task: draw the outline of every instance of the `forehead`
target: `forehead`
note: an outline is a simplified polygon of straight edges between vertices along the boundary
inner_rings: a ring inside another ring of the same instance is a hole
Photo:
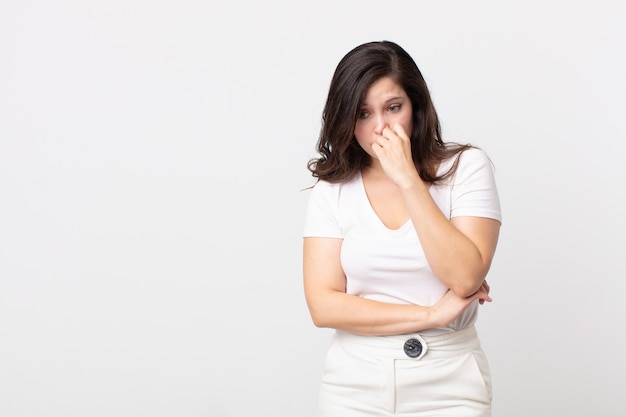
[[[384,102],[394,98],[406,98],[406,93],[402,87],[390,77],[383,77],[374,82],[367,90],[364,100],[364,105],[372,105],[379,102]]]

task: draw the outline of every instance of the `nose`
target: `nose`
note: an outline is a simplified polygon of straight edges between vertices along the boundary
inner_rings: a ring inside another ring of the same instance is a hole
[[[388,126],[388,122],[384,116],[385,115],[377,115],[375,119],[374,132],[379,135],[382,135],[382,130],[383,132],[384,128]]]

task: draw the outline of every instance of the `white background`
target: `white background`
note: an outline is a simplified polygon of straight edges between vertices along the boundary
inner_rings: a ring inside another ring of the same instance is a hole
[[[494,302],[481,308],[478,326],[493,372],[495,416],[624,416],[625,326],[624,287],[626,106],[626,3],[605,1],[281,1],[273,0],[220,3],[208,1],[1,1],[0,6],[0,415],[4,417],[130,417],[265,416],[314,417],[318,382],[330,331],[313,327],[304,302],[301,281],[301,230],[307,194],[301,189],[313,183],[305,164],[313,155],[329,81],[340,58],[359,43],[385,39],[396,41],[416,59],[431,89],[447,140],[469,142],[484,148],[494,161],[504,217],[500,243],[489,279]]]

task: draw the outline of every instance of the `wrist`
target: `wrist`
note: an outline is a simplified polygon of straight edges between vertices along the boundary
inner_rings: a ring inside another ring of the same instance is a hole
[[[439,319],[439,315],[437,314],[437,310],[435,306],[431,306],[430,308],[429,306],[429,326],[432,327],[441,327],[441,324]]]
[[[424,307],[423,315],[424,329],[429,328],[442,327],[440,322],[439,317],[437,310],[436,305]]]
[[[409,177],[403,183],[398,184],[398,188],[400,189],[402,193],[409,195],[413,195],[423,193],[427,193],[429,188],[423,180],[416,174],[414,177]]]

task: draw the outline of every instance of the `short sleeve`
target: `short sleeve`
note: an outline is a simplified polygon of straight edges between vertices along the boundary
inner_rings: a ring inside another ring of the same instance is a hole
[[[493,165],[484,150],[472,148],[461,153],[457,170],[454,177],[451,192],[451,217],[467,216],[484,217],[502,221],[500,202],[496,184]]]
[[[343,238],[338,216],[338,209],[339,185],[330,183],[323,181],[319,181],[307,192],[310,192],[305,218],[303,237],[322,237],[339,238]]]

